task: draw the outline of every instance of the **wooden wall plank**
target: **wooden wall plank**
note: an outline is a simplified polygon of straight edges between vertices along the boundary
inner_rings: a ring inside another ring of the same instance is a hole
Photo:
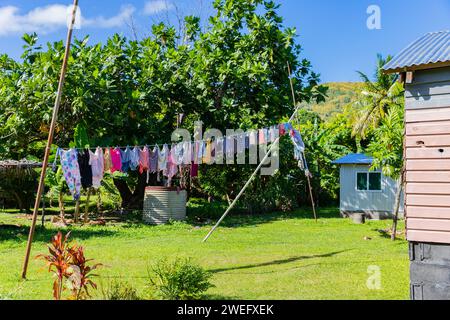
[[[450,94],[442,94],[444,95],[424,96],[417,97],[411,98],[405,98],[405,108],[407,111],[412,110],[422,110],[431,109],[446,108],[450,106]]]
[[[444,67],[446,68],[441,68],[431,69],[416,71],[414,75],[414,81],[412,85],[416,85],[421,83],[425,83],[429,84],[437,82],[447,81],[450,80],[450,67]],[[406,88],[407,88],[411,85],[407,83]]]
[[[450,195],[450,183],[407,183],[406,188],[406,193],[409,194],[417,194],[446,195]]]
[[[426,160],[411,160],[411,159],[406,161],[406,170],[409,171],[449,171],[450,169],[450,161],[444,161],[436,159]]]
[[[407,209],[407,219],[412,218],[419,218],[440,219],[450,219],[450,207],[435,207],[413,206],[408,206]]]
[[[412,218],[408,218],[407,223],[409,230],[413,229],[416,230],[422,230],[443,231],[450,232],[450,220],[448,219],[434,219]]]
[[[439,82],[428,84],[417,84],[409,85],[405,90],[405,98],[424,97],[438,95],[446,94],[450,94],[450,81],[442,81],[444,82]]]
[[[406,135],[409,136],[425,135],[444,134],[450,134],[450,121],[444,121],[442,122],[433,122],[411,123],[406,124]]]
[[[427,109],[415,110],[405,110],[405,123],[419,122],[430,121],[435,121],[450,120],[450,107],[446,107],[442,108]]]
[[[441,207],[450,207],[450,196],[448,195],[425,195],[407,194],[406,197],[406,202],[407,206],[420,206]]]
[[[408,230],[407,233],[407,241],[420,242],[442,243],[450,243],[450,232],[436,231],[413,230]]]
[[[409,182],[446,182],[450,183],[450,171],[429,171],[431,172],[423,171],[410,171],[406,172],[406,181]]]
[[[410,136],[406,136],[405,141],[406,148],[407,147],[435,147],[450,146],[450,134],[446,134],[448,135],[426,135]]]
[[[423,147],[425,148],[407,148],[406,153],[406,159],[450,159],[450,147],[435,147],[427,148]]]

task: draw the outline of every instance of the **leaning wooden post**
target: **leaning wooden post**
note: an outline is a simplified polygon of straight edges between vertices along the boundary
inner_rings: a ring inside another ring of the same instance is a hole
[[[310,197],[312,205],[313,212],[315,221],[317,222],[317,216],[315,207],[315,203],[314,201],[312,188],[310,176],[309,170],[306,174],[308,185]],[[304,157],[305,157],[304,153],[303,156]]]
[[[101,191],[99,187],[96,191],[97,193],[97,218],[98,218],[103,216],[102,209],[102,204]]]
[[[90,187],[88,190],[87,197],[85,205],[85,211],[83,219],[84,217],[84,223],[88,223],[89,208],[91,192],[92,190]]]
[[[70,50],[70,46],[78,5],[78,0],[74,0],[71,20],[68,29],[65,52],[61,70],[57,93],[55,102],[53,112],[44,158],[36,197],[32,221],[29,233],[25,257],[22,273],[22,278],[26,279],[26,276],[35,228],[41,199],[43,191],[46,172],[49,160],[50,151],[52,143],[58,115],[64,84],[64,83]]]
[[[217,228],[237,203],[240,198],[253,180],[268,158],[271,154],[275,146],[279,147],[278,146],[281,137],[278,137],[271,145],[264,158],[260,162],[258,166],[248,180],[244,186],[222,216],[214,226],[209,232],[203,240],[203,242],[206,242],[212,234]],[[295,110],[291,117],[288,121],[288,123],[291,123],[300,108],[300,105],[296,106]]]
[[[260,162],[260,163],[248,180],[244,186],[234,200],[229,206],[225,212],[209,232],[202,241],[206,242],[237,203],[240,198],[253,180],[256,175],[266,161],[273,150],[273,147],[278,145],[281,137],[278,137],[270,147],[265,156]],[[297,106],[296,104],[292,80],[290,79],[291,87],[293,95],[294,100],[294,104],[295,110],[288,121],[288,124],[292,122],[300,109],[300,105]],[[316,212],[313,198],[312,197],[312,191],[310,187],[310,194],[312,202],[314,215],[317,222]],[[289,63],[288,64],[289,79],[291,76],[291,73]],[[310,184],[310,177],[307,175],[309,186]]]
[[[317,216],[313,194],[311,180],[311,178],[309,170],[306,173],[306,175],[309,191],[312,207],[314,218],[317,223]],[[293,83],[291,76],[292,76],[291,70],[289,62],[287,62],[287,65],[290,83],[291,92],[294,105],[296,105],[296,101],[294,88]],[[306,158],[304,152],[303,153],[303,157],[306,164]]]
[[[75,204],[74,219],[74,223],[78,223],[79,222],[80,212],[80,199],[78,199]]]

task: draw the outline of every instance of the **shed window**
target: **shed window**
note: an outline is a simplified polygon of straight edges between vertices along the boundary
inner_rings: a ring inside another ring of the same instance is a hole
[[[358,172],[357,175],[356,184],[357,190],[362,191],[381,191],[381,173],[379,172]]]
[[[367,190],[367,184],[368,180],[367,173],[357,173],[357,190]]]

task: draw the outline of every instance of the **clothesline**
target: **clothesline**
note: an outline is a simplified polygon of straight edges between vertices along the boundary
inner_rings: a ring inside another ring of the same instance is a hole
[[[217,137],[213,139],[190,141],[183,141],[172,144],[170,148],[168,144],[163,144],[161,149],[156,143],[154,150],[148,145],[138,148],[138,146],[130,147],[100,148],[74,148],[66,149],[58,148],[52,169],[56,172],[56,164],[59,156],[64,177],[71,193],[75,200],[79,200],[81,188],[99,188],[105,173],[139,171],[142,175],[146,171],[148,184],[150,173],[156,173],[160,182],[160,174],[167,178],[167,185],[170,186],[173,178],[187,167],[189,168],[191,177],[197,177],[199,164],[206,164],[223,163],[223,160],[245,155],[246,150],[251,150],[252,146],[256,147],[270,144],[277,144],[281,136],[289,135],[294,145],[294,157],[298,162],[301,169],[307,171],[307,165],[303,155],[304,145],[300,132],[289,123],[284,123],[267,128],[249,131],[227,136]],[[233,138],[242,137],[238,140]]]
[[[134,147],[141,148],[147,147],[147,148],[163,146],[164,145],[170,145],[179,143],[186,142],[194,144],[200,142],[206,142],[206,139],[199,139],[201,140],[181,141],[169,143],[152,144],[140,145],[114,146],[113,145],[92,147],[87,147],[60,148],[58,149],[65,150],[73,149],[78,150],[95,150],[98,148],[117,148],[122,149]],[[251,131],[255,132],[259,132],[261,130],[270,130],[278,125],[275,125],[270,127],[261,129],[250,129],[247,131],[237,134],[217,136],[213,136],[216,140],[221,138],[225,139],[229,138],[242,137],[243,135],[244,139]]]

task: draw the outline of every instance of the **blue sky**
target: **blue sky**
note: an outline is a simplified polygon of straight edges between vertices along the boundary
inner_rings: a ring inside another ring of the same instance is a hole
[[[450,0],[277,0],[281,4],[280,13],[284,17],[286,26],[296,27],[299,35],[298,41],[304,48],[303,56],[311,61],[316,72],[320,73],[323,82],[338,81],[358,81],[357,70],[372,74],[376,54],[394,54],[426,32],[450,29]],[[80,0],[82,19],[81,29],[74,31],[77,38],[89,34],[92,42],[103,41],[116,32],[132,37],[130,22],[133,21],[139,37],[149,34],[150,23],[168,19],[175,24],[177,11],[186,14],[196,14],[205,17],[210,11],[210,0],[98,0],[94,1]],[[6,53],[15,58],[19,58],[22,50],[21,35],[25,32],[35,31],[39,34],[41,43],[63,39],[65,35],[66,6],[71,5],[71,0],[44,0],[40,1],[20,0],[0,0],[0,53]],[[381,29],[369,30],[365,24],[370,15],[366,12],[369,5],[378,5],[381,13]]]

